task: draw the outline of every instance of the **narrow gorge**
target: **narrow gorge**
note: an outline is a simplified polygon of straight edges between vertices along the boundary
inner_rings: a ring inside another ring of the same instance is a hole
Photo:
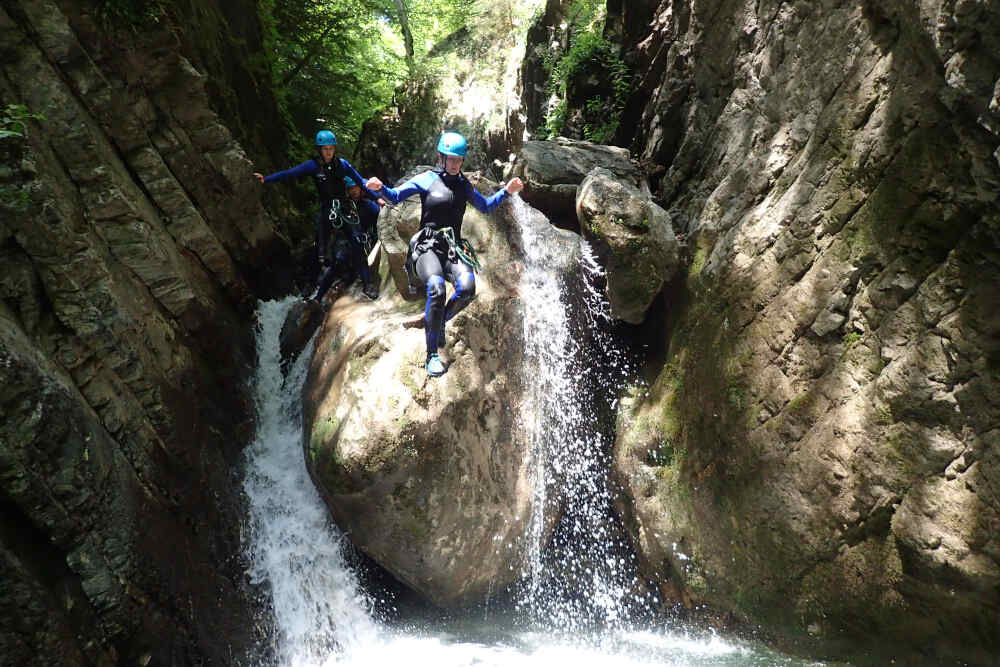
[[[347,14],[338,0],[301,5],[330,19],[300,43],[283,32],[297,3],[98,0],[1,0],[0,28],[0,663],[14,665],[297,665],[398,663],[528,665],[565,661],[609,664],[993,664],[1000,653],[1000,4],[995,0],[566,0],[450,3],[360,3]],[[486,196],[518,177],[526,187],[489,216],[469,208],[463,230],[481,259],[476,300],[448,325],[447,373],[430,379],[423,365],[424,288],[411,289],[403,265],[421,214],[419,199],[385,207],[378,219],[380,298],[369,303],[355,286],[334,293],[323,309],[305,307],[316,273],[311,185],[264,189],[253,177],[310,158],[316,128],[336,125],[340,151],[361,173],[396,185],[434,164],[440,131],[459,130],[470,140],[464,173]],[[343,34],[364,42],[391,31],[398,56],[322,72]],[[365,116],[346,93],[386,98]],[[335,76],[339,91],[315,91],[323,76]]]

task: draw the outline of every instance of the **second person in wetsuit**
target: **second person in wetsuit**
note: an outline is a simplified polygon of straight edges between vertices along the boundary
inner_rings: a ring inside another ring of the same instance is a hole
[[[345,184],[349,200],[356,208],[358,216],[358,224],[351,226],[347,233],[350,245],[350,261],[357,275],[363,282],[363,294],[374,301],[379,296],[378,277],[372,275],[368,262],[368,256],[378,239],[377,230],[377,221],[381,208],[380,204],[371,198],[368,191],[350,176],[345,176]]]
[[[421,282],[425,285],[427,297],[425,308],[426,370],[430,376],[441,376],[446,370],[437,350],[445,344],[445,323],[463,309],[475,297],[475,275],[471,266],[461,259],[456,247],[461,241],[461,227],[467,203],[471,203],[483,213],[491,213],[510,195],[524,189],[520,178],[514,178],[501,190],[487,198],[474,188],[461,171],[467,148],[466,139],[456,132],[444,132],[438,141],[439,165],[437,169],[420,174],[396,189],[385,187],[378,178],[370,178],[366,187],[394,204],[414,195],[419,195],[421,200],[421,229],[410,239],[410,259]],[[456,287],[453,296],[446,302],[446,280]]]
[[[351,218],[353,206],[348,206],[349,200],[344,176],[349,176],[360,185],[364,179],[346,159],[336,157],[337,138],[331,130],[322,130],[317,133],[315,141],[318,156],[294,167],[265,176],[254,172],[254,177],[262,184],[296,179],[311,175],[317,188],[320,206],[316,221],[316,235],[317,257],[321,269],[316,289],[310,299],[321,302],[324,295],[345,267],[337,265],[349,260],[343,255],[344,249],[339,250],[342,256],[331,258],[329,250],[330,229],[346,225],[345,220]],[[371,298],[378,298],[377,288],[372,297],[369,288],[364,293]],[[374,194],[368,191],[372,199],[376,198]]]

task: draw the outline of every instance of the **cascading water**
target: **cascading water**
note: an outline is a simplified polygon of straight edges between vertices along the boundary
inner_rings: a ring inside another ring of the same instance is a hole
[[[795,665],[804,663],[758,648],[725,641],[710,632],[657,628],[635,624],[635,572],[610,508],[612,494],[607,482],[607,432],[593,426],[615,408],[590,399],[603,386],[611,397],[630,372],[623,353],[601,331],[608,310],[597,290],[575,305],[566,303],[566,289],[548,268],[558,250],[538,235],[549,224],[515,197],[514,204],[527,255],[523,291],[533,296],[526,305],[525,337],[532,381],[529,403],[535,407],[523,420],[535,444],[538,487],[532,558],[520,596],[512,607],[447,620],[406,618],[391,624],[376,618],[375,603],[344,556],[343,535],[332,522],[305,469],[300,398],[311,349],[306,349],[282,380],[277,336],[294,298],[260,304],[257,327],[258,366],[254,379],[258,434],[248,451],[244,486],[251,508],[246,542],[253,578],[269,598],[262,611],[269,644],[263,655],[249,656],[243,663],[254,666],[306,667],[336,665],[516,666],[548,666],[554,664],[642,666],[663,665]],[[581,245],[580,272],[600,271],[587,248]],[[561,508],[561,518],[554,527],[546,525],[545,512]],[[547,528],[553,530],[549,544],[542,549]]]
[[[520,198],[513,198],[513,210],[520,229],[525,260],[522,293],[532,295],[525,300],[524,332],[526,365],[534,371],[526,375],[526,399],[522,425],[530,441],[534,460],[536,496],[531,524],[529,570],[518,606],[555,630],[576,632],[595,624],[605,628],[623,629],[633,607],[646,601],[635,598],[636,576],[620,527],[613,519],[607,473],[611,435],[606,406],[597,405],[601,396],[616,397],[631,373],[625,352],[611,341],[607,329],[611,322],[606,300],[592,285],[604,275],[586,242],[573,234],[553,243],[553,231],[542,214],[526,205]],[[574,289],[581,297],[573,309],[567,301],[565,279],[552,269],[572,256],[566,245],[577,246]],[[543,545],[546,518],[552,513],[562,514],[550,544]]]
[[[255,406],[257,413],[257,435],[247,454],[248,462],[244,485],[250,504],[250,544],[253,581],[269,586],[276,632],[272,638],[273,649],[279,665],[301,666],[322,664],[328,656],[338,651],[348,651],[375,641],[379,631],[370,614],[371,603],[358,588],[357,577],[347,568],[341,544],[343,536],[329,518],[327,511],[309,477],[303,461],[301,391],[311,353],[311,344],[299,357],[284,379],[280,370],[279,333],[288,309],[295,299],[262,304],[258,312],[257,333],[258,364],[254,379]]]

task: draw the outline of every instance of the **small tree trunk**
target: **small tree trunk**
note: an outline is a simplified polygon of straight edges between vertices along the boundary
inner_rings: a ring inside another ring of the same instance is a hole
[[[409,27],[408,16],[408,9],[404,0],[393,0],[397,10],[400,24],[404,39],[404,44],[408,71],[412,74],[414,66],[414,46],[412,34]]]

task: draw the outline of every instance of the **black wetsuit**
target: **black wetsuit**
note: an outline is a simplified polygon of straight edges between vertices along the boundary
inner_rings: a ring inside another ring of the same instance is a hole
[[[483,213],[489,213],[496,209],[508,195],[504,188],[488,198],[475,190],[463,174],[450,175],[441,169],[422,173],[396,189],[384,188],[380,194],[394,203],[419,193],[422,205],[421,228],[410,240],[410,252],[417,276],[426,287],[425,324],[427,352],[428,356],[437,352],[440,334],[446,322],[463,309],[475,297],[475,275],[471,267],[460,259],[441,230],[451,227],[455,242],[460,241],[462,223],[467,203],[471,203]],[[454,295],[446,302],[446,279],[455,286]]]
[[[363,183],[364,179],[348,161],[342,158],[335,158],[326,164],[318,157],[289,169],[269,175],[264,179],[266,183],[296,179],[305,176],[312,176],[316,187],[320,205],[315,224],[316,258],[321,267],[317,290],[313,298],[319,300],[338,277],[344,280],[363,263],[367,270],[367,258],[359,259],[359,246],[350,242],[351,233],[342,233],[334,247],[330,247],[330,230],[349,225],[345,220],[352,217],[357,220],[357,209],[346,194],[344,176],[350,176],[357,183]],[[374,199],[374,193],[364,188],[366,195]]]

